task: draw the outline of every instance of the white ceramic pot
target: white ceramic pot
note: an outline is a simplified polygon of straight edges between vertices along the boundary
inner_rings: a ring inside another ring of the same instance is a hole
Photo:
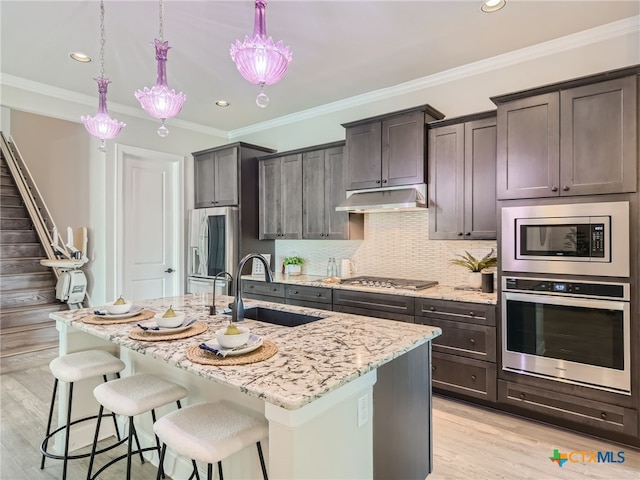
[[[480,289],[482,285],[482,273],[480,272],[470,272],[468,278],[467,282],[469,287],[472,288],[476,289]]]
[[[301,275],[301,265],[287,265],[287,271],[289,275]]]

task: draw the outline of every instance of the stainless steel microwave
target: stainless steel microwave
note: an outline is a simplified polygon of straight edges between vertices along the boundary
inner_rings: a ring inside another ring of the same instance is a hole
[[[629,202],[603,202],[595,203],[508,207],[502,208],[502,232],[501,259],[503,271],[623,277],[628,277],[630,273],[629,256]]]

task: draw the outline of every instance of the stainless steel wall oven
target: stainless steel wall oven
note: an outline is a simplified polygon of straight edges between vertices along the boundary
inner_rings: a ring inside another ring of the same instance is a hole
[[[630,343],[630,285],[626,283],[598,282],[544,278],[524,278],[505,276],[502,280],[502,361],[504,370],[574,383],[630,395],[631,388]]]

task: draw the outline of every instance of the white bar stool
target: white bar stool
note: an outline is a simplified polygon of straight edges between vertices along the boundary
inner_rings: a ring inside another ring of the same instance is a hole
[[[136,435],[133,419],[136,415],[150,411],[152,415],[153,422],[156,422],[155,409],[174,402],[181,408],[180,400],[188,395],[188,391],[182,386],[153,375],[143,373],[111,381],[100,385],[94,389],[94,395],[100,406],[87,477],[88,480],[96,478],[109,466],[125,458],[127,459],[127,479],[131,479],[131,454],[139,454],[143,464],[145,462],[141,452],[156,450],[160,455],[160,444],[156,435],[156,446],[141,448]],[[129,421],[128,437],[118,443],[128,442],[127,453],[116,458],[107,463],[92,475],[92,471],[100,428],[100,416],[105,408],[116,414],[127,416]],[[132,439],[135,435],[137,446],[136,451],[132,451]]]
[[[260,441],[268,436],[268,424],[266,420],[262,420],[243,413],[225,403],[219,402],[206,402],[189,406],[166,415],[154,423],[154,431],[163,443],[159,464],[157,480],[163,475],[163,462],[167,446],[182,456],[192,460],[194,470],[189,478],[199,478],[196,464],[196,460],[208,463],[207,476],[208,480],[212,480],[212,463],[218,463],[219,479],[223,480],[222,461],[232,455],[255,443],[257,448],[264,480],[268,480],[267,473]]]
[[[119,372],[125,368],[125,364],[118,358],[103,350],[88,350],[61,356],[51,361],[49,366],[52,373],[55,378],[47,425],[46,435],[40,447],[42,457],[40,469],[44,469],[46,457],[64,461],[63,466],[62,480],[66,479],[68,460],[88,457],[91,453],[69,455],[68,451],[71,426],[89,420],[97,419],[97,415],[86,417],[71,421],[71,417],[74,383],[89,378],[102,376],[104,381],[107,382],[107,375],[115,374],[119,376]],[[67,413],[66,424],[61,426],[52,432],[51,427],[54,408],[59,380],[69,384],[69,391],[67,405]],[[65,430],[65,438],[64,451],[62,455],[57,455],[47,451],[48,441],[61,430]],[[115,415],[107,414],[113,417],[114,424],[119,441],[119,435]],[[102,452],[114,447],[110,446],[100,451]]]

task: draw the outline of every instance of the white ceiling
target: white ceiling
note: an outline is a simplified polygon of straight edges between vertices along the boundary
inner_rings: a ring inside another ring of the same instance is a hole
[[[265,110],[256,106],[254,100],[260,89],[241,78],[229,56],[229,45],[253,31],[254,4],[252,0],[218,1],[165,0],[164,37],[172,46],[168,58],[168,85],[188,96],[179,119],[204,126],[229,131],[374,91],[620,20],[640,15],[640,0],[613,1],[542,1],[508,0],[507,6],[497,13],[485,14],[480,11],[481,0],[413,1],[348,1],[270,0],[266,9],[267,34],[291,47],[293,59],[283,80],[265,90],[272,102]],[[57,87],[62,97],[70,92],[94,106],[86,113],[94,114],[98,89],[92,78],[99,75],[99,2],[95,0],[57,1],[2,0],[0,4],[1,26],[1,73],[28,88]],[[110,111],[140,107],[133,94],[134,90],[155,85],[156,63],[150,42],[159,34],[159,2],[154,0],[127,1],[105,0],[106,55],[104,72],[111,80],[108,96]],[[82,50],[94,58],[94,63],[82,64],[69,59],[69,52]],[[227,99],[232,105],[225,109],[213,106],[217,99]]]

